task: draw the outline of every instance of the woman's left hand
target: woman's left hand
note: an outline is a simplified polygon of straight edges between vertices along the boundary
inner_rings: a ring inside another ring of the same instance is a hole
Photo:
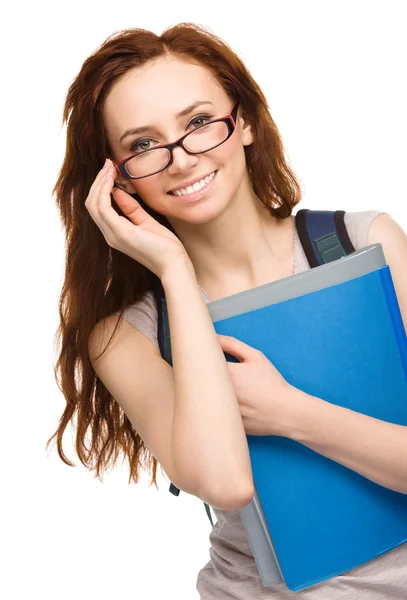
[[[237,358],[240,363],[227,362],[227,364],[238,402],[246,434],[253,435],[287,435],[289,428],[290,419],[293,409],[293,392],[295,388],[290,385],[262,352],[233,337],[217,334],[223,351]]]

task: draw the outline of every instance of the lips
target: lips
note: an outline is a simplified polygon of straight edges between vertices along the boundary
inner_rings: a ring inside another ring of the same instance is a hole
[[[212,171],[198,178],[184,183],[170,190],[166,193],[174,194],[174,192],[183,189],[187,188],[187,187],[199,182],[214,173],[216,174],[216,171]]]
[[[193,204],[210,196],[214,188],[214,186],[217,176],[217,171],[215,171],[213,176],[208,184],[205,185],[198,190],[190,193],[185,194],[180,192],[171,194],[171,198],[175,200],[177,204],[185,204],[183,205]]]

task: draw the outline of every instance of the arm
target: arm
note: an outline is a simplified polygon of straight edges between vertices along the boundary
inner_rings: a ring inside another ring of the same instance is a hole
[[[117,315],[112,315],[98,322],[89,338],[89,354],[96,373],[129,419],[137,433],[170,479],[179,489],[196,496],[213,507],[223,510],[237,510],[249,504],[254,492],[248,448],[238,404],[212,322],[197,285],[192,265],[184,261],[171,264],[171,270],[162,279],[166,294],[171,332],[173,368],[162,358],[159,350],[150,339],[127,321],[122,320],[111,344],[101,356],[117,325]]]
[[[385,487],[407,494],[407,427],[388,423],[327,402],[319,398],[293,388],[291,400],[294,408],[287,436],[301,443],[315,451],[357,472],[367,478]]]
[[[407,427],[384,422],[330,403],[292,387],[290,399],[293,408],[290,412],[290,422],[288,426],[287,436],[299,442],[337,462],[346,466],[373,481],[388,488],[407,494]],[[369,229],[368,244],[381,243],[391,272],[404,324],[407,329],[407,238],[401,227],[388,215],[378,215]]]
[[[170,328],[175,396],[171,443],[172,458],[175,471],[195,474],[204,488],[213,490],[214,495],[218,489],[220,496],[226,490],[243,500],[242,506],[246,505],[253,496],[254,490],[248,446],[237,400],[229,375],[228,368],[206,305],[199,290],[192,265],[187,261],[175,264],[162,278],[167,304]]]

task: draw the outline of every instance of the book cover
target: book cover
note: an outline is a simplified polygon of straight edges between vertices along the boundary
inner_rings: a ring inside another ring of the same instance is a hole
[[[233,336],[262,351],[291,385],[325,400],[392,423],[407,425],[407,341],[389,268],[385,263],[381,246],[376,244],[329,264],[207,304],[217,333]],[[387,489],[292,440],[275,436],[248,436],[256,495],[251,504],[240,512],[264,584],[269,585],[282,576],[290,589],[297,591],[352,569],[407,541],[407,496]]]

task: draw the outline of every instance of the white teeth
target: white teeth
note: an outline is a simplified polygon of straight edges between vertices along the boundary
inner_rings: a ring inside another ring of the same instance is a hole
[[[204,187],[214,178],[215,174],[215,171],[208,176],[200,181],[186,187],[187,188],[182,188],[172,192],[173,194],[178,196],[185,195],[192,193],[199,190]]]

